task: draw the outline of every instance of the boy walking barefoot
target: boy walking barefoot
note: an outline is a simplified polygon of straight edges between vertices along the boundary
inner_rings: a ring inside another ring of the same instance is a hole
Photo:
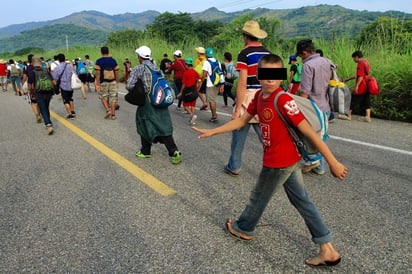
[[[229,219],[225,225],[229,234],[238,239],[249,241],[253,239],[256,226],[263,212],[271,198],[282,186],[291,202],[303,218],[311,234],[313,242],[320,245],[320,250],[317,256],[304,262],[308,265],[314,267],[337,265],[341,260],[339,253],[332,244],[332,236],[316,207],[310,199],[304,187],[300,164],[301,157],[298,153],[292,138],[282,121],[278,116],[274,106],[274,99],[277,93],[282,92],[280,85],[281,81],[276,76],[277,71],[284,69],[283,61],[278,55],[270,54],[262,57],[259,62],[257,76],[262,86],[262,90],[258,91],[246,111],[242,116],[214,129],[202,129],[194,127],[192,128],[202,134],[198,138],[206,138],[218,134],[229,132],[240,128],[247,124],[257,113],[259,117],[259,124],[262,131],[263,146],[264,150],[263,159],[263,166],[255,186],[250,196],[248,204],[237,221]],[[327,146],[311,127],[297,107],[293,99],[286,93],[279,97],[278,104],[279,109],[298,130],[310,139],[323,155],[330,167],[331,173],[340,180],[344,179],[347,173],[347,168],[337,160]],[[274,75],[276,80],[261,80],[258,75],[263,74],[268,75]]]

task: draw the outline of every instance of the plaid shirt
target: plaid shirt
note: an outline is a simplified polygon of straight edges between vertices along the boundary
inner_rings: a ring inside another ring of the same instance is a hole
[[[151,84],[151,73],[147,68],[146,70],[145,65],[149,66],[151,69],[156,70],[154,71],[160,70],[152,61],[148,60],[144,60],[141,64],[133,68],[130,73],[126,86],[127,91],[131,91],[139,78],[143,81],[145,87],[146,93],[149,91]]]

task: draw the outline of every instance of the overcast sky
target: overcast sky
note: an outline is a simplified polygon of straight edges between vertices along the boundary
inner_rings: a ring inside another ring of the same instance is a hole
[[[155,10],[163,13],[167,11],[172,13],[185,12],[191,13],[196,12],[200,12],[211,7],[215,7],[222,11],[229,12],[247,9],[254,9],[259,7],[273,9],[278,9],[297,8],[305,6],[310,6],[322,4],[337,5],[356,10],[380,11],[395,10],[410,13],[412,13],[412,7],[411,0],[345,0],[337,1],[331,0],[327,1],[313,0],[277,0],[273,1],[265,0],[217,0],[201,1],[179,0],[150,0],[147,2],[143,0],[86,0],[82,1],[72,0],[2,0],[1,9],[1,15],[0,27],[4,27],[13,24],[25,23],[35,21],[46,21],[61,18],[76,12],[87,10],[96,10],[110,15],[121,14],[128,12],[133,13],[139,13],[148,10]]]

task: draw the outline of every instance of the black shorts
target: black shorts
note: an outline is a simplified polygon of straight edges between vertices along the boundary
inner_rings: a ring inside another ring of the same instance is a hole
[[[360,111],[364,112],[366,109],[370,109],[371,107],[371,105],[370,94],[368,93],[365,94],[357,95],[352,94],[351,101],[351,105],[350,109],[352,110],[359,106],[360,107]]]
[[[95,76],[89,73],[88,72],[87,78],[87,82],[92,83],[95,81]]]
[[[68,91],[61,89],[61,93],[62,99],[64,104],[70,104],[71,101],[73,101],[73,90]]]
[[[88,75],[86,74],[79,74],[78,76],[82,83],[85,84],[86,83],[88,79],[87,78]]]

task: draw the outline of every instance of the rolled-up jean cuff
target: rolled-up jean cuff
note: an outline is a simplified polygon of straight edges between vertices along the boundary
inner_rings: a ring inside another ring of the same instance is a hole
[[[330,242],[332,242],[333,238],[331,232],[329,232],[329,233],[323,236],[319,237],[312,237],[312,241],[316,244],[324,244]]]
[[[238,232],[240,232],[246,235],[250,236],[254,236],[254,231],[245,231],[239,228],[238,223],[237,225],[237,221],[233,222],[232,228]]]

